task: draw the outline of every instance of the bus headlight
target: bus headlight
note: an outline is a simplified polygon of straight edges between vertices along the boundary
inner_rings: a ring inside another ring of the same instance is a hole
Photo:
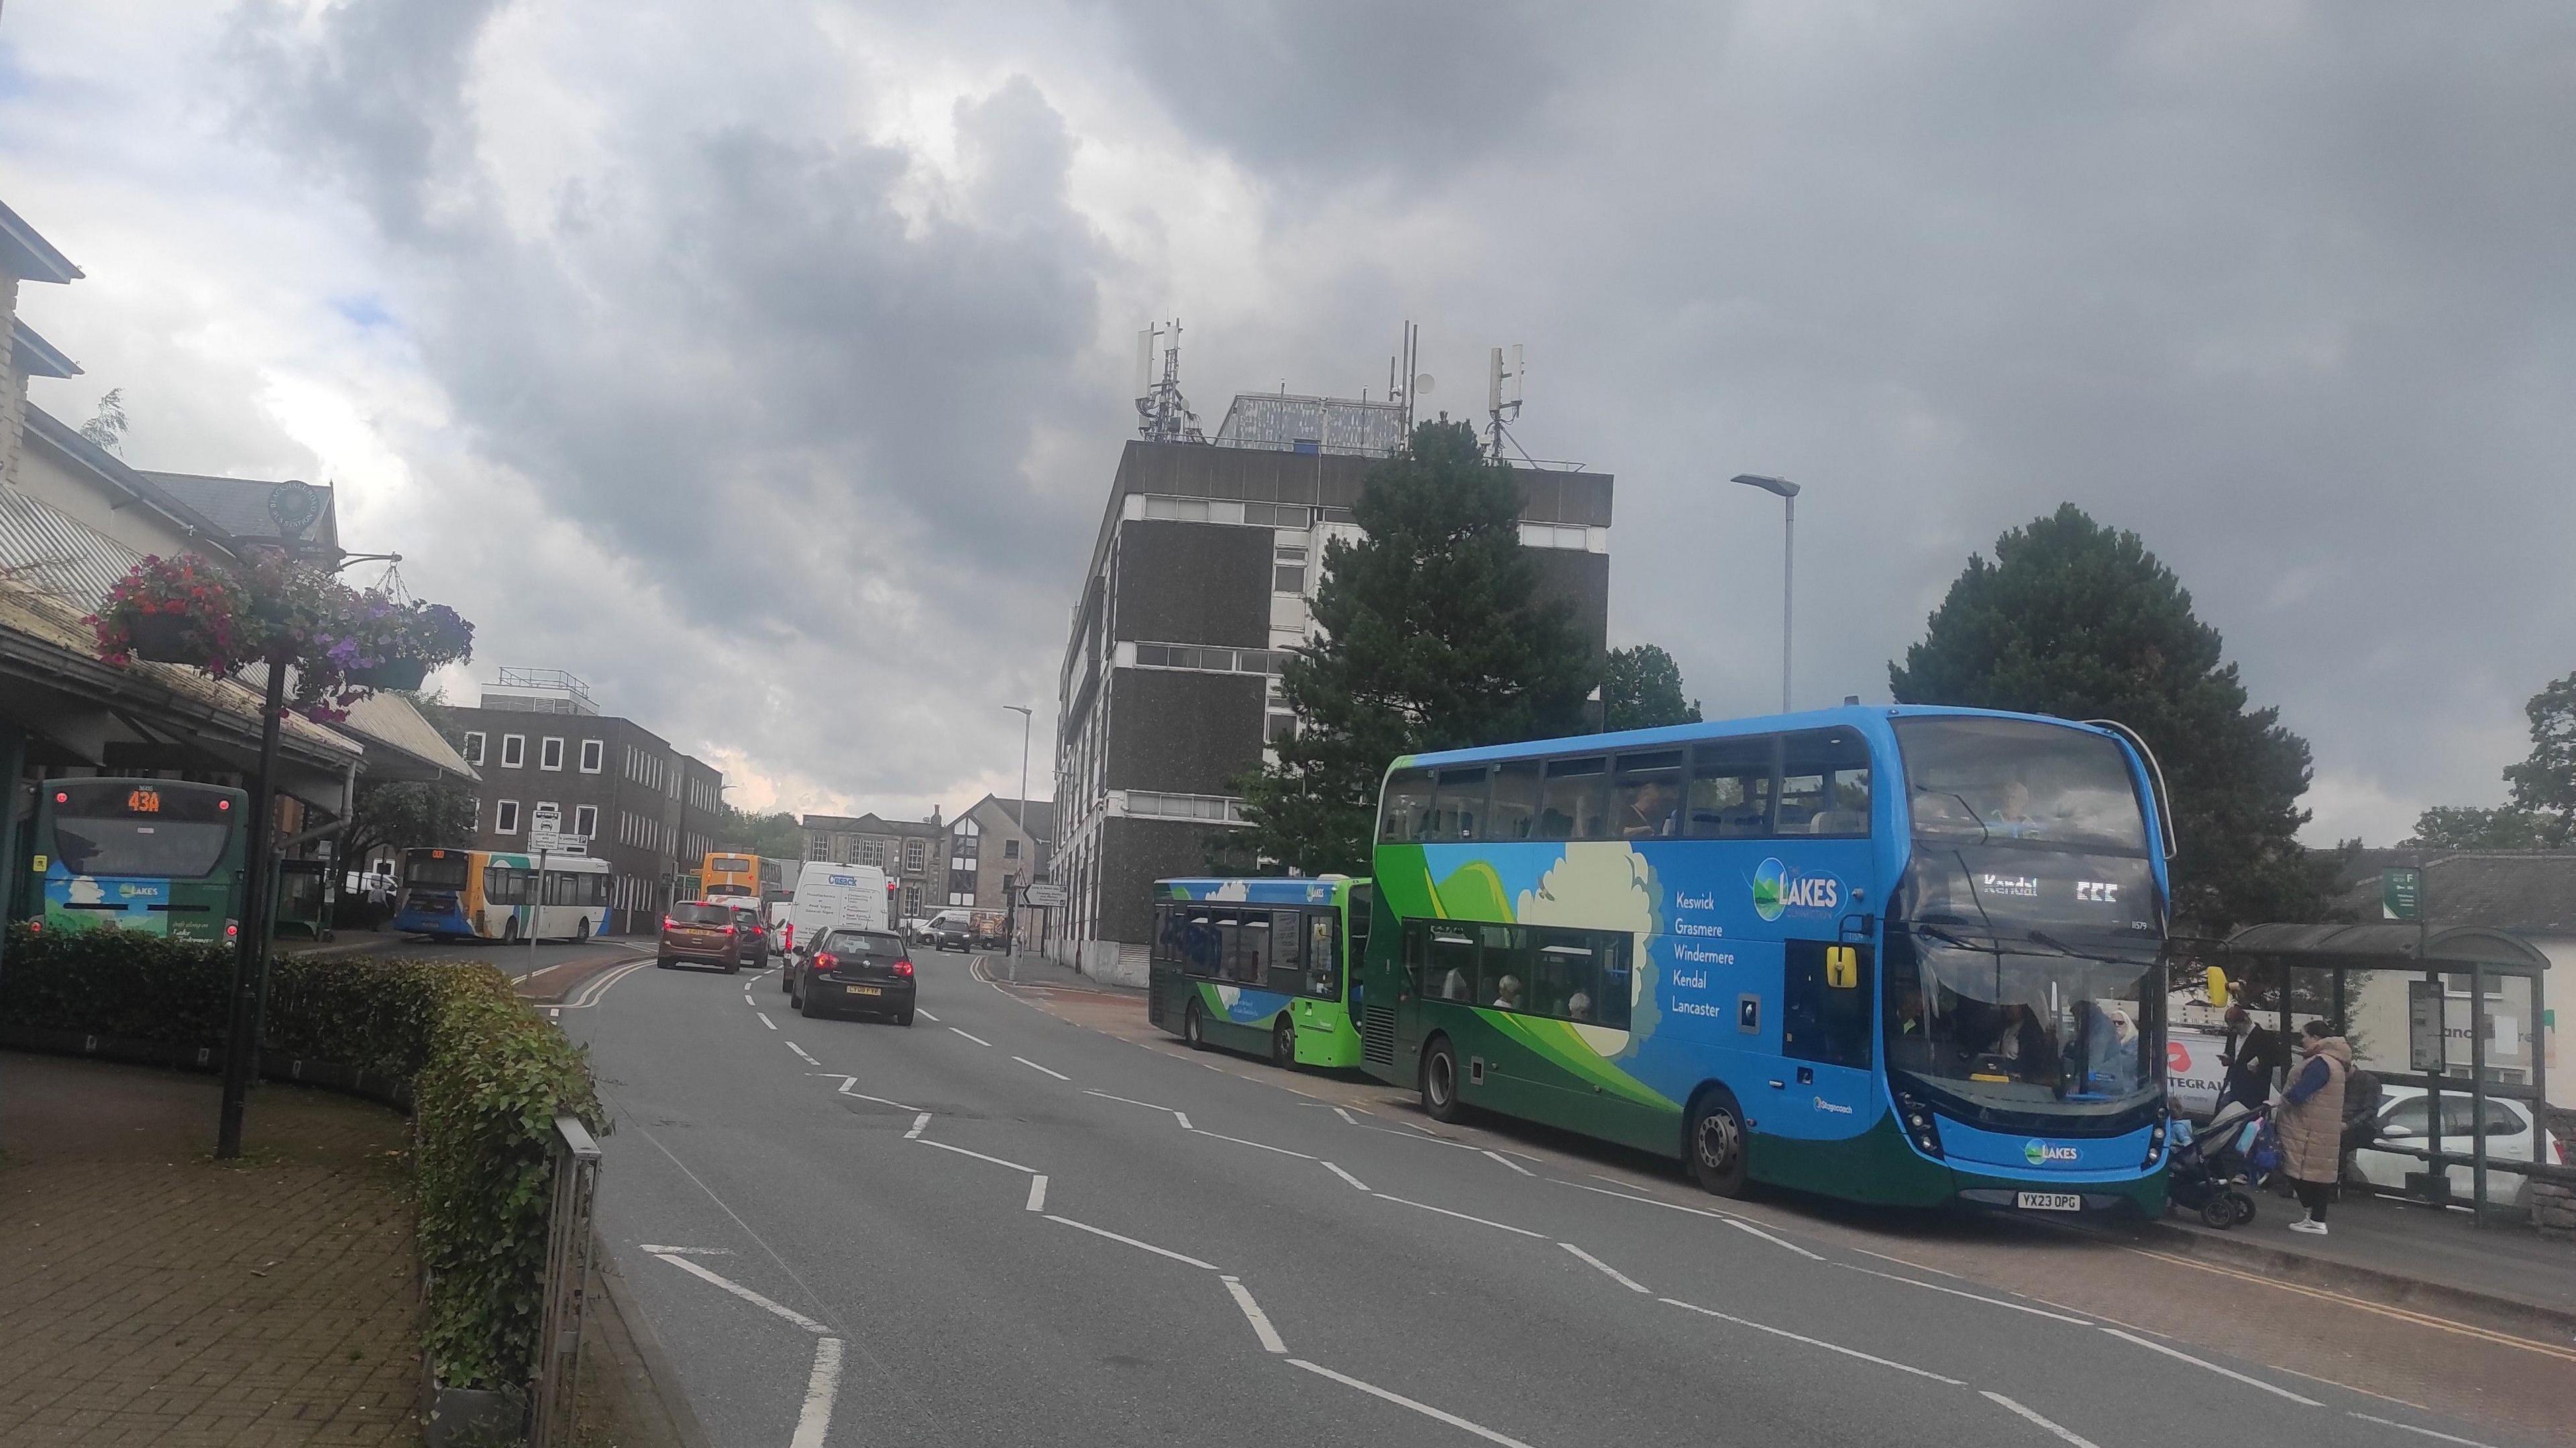
[[[1928,1106],[1912,1094],[1900,1090],[1893,1093],[1899,1119],[1909,1139],[1915,1148],[1931,1158],[1940,1159],[1943,1155],[1933,1114]]]
[[[2149,1144],[2142,1165],[2142,1169],[2152,1169],[2159,1165],[2165,1153],[2167,1141],[2168,1118],[2159,1114],[2152,1127]]]

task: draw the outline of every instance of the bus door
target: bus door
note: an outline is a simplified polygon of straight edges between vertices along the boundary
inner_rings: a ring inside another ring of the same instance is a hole
[[[1792,1138],[1829,1141],[1856,1137],[1881,1114],[1873,1085],[1875,960],[1873,946],[1857,940],[1792,939],[1785,942],[1781,1032],[1782,1056],[1769,1083],[1779,1097],[1762,1116],[1765,1133]]]

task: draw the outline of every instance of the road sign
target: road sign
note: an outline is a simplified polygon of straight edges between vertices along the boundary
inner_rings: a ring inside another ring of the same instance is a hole
[[[2394,921],[2415,921],[2420,919],[2421,871],[2414,868],[2392,868],[2383,870],[2381,881],[2381,899],[2383,919]]]
[[[548,853],[560,856],[585,856],[587,848],[587,837],[552,830],[542,831],[531,829],[528,845],[528,853]]]
[[[2409,1011],[2409,1069],[2416,1072],[2439,1073],[2446,1069],[2445,1005],[2442,984],[2437,981],[2408,981]]]
[[[1059,907],[1066,903],[1066,894],[1063,886],[1050,883],[1034,883],[1024,886],[1021,893],[1022,903],[1027,906],[1044,908]]]

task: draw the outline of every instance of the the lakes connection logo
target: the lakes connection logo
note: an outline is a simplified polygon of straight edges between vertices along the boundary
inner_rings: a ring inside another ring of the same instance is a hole
[[[1839,881],[1831,875],[1806,875],[1793,872],[1775,857],[1763,860],[1755,872],[1752,885],[1753,905],[1758,916],[1767,922],[1777,920],[1790,908],[1830,910],[1840,907]]]
[[[2026,1162],[2033,1166],[2040,1166],[2052,1162],[2073,1162],[2079,1154],[2077,1149],[2071,1146],[2055,1146],[2035,1138],[2025,1142],[2023,1152]]]

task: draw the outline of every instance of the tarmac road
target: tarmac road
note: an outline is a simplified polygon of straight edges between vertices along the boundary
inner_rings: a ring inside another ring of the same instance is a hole
[[[2512,1445],[2568,1441],[2576,1350],[2301,1289],[2293,1292],[2064,1233],[1874,1219],[1794,1201],[1718,1202],[1647,1160],[1513,1129],[1435,1127],[1383,1088],[1130,1038],[1063,1018],[1063,998],[989,984],[960,956],[925,952],[915,1025],[804,1019],[787,1009],[775,976],[622,967],[590,974],[560,1016],[590,1046],[612,1116],[599,1224],[717,1445],[1006,1444],[1779,1444],[2153,1445],[2179,1442]]]

